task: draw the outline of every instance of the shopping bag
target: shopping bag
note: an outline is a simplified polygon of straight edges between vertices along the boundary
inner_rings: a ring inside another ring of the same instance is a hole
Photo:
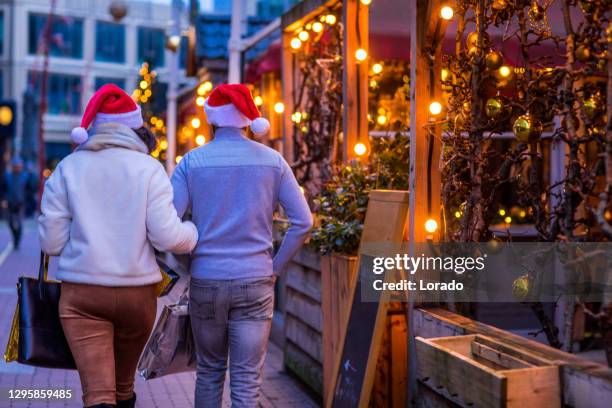
[[[47,280],[49,257],[41,252],[38,278],[20,277],[17,284],[18,296],[18,301],[5,353],[6,362],[17,361],[23,364],[51,368],[75,369],[75,363],[63,331],[59,316],[59,304],[61,288],[61,282]]]
[[[157,297],[162,297],[167,295],[171,291],[178,281],[179,277],[178,273],[177,273],[158,257],[156,259],[162,276],[162,280],[156,284],[156,291]]]
[[[195,370],[196,366],[195,346],[189,316],[187,291],[185,291],[177,303],[172,305],[166,305],[163,310],[141,356],[138,366],[138,373],[146,380],[181,372]]]

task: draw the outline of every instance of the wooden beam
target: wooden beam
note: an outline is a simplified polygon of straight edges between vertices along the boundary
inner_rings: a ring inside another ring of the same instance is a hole
[[[283,31],[294,31],[302,26],[306,21],[310,20],[315,16],[322,13],[322,9],[330,7],[337,3],[339,0],[304,0],[299,2],[284,14],[281,18],[281,27]]]
[[[299,75],[295,67],[295,56],[290,46],[290,42],[292,37],[292,32],[284,31],[282,34],[281,44],[282,60],[282,99],[285,106],[285,112],[294,112],[293,102],[294,98],[294,87],[297,80],[295,76]],[[295,160],[294,155],[293,140],[294,134],[293,123],[291,119],[291,114],[283,114],[282,135],[283,139],[282,152],[285,159],[291,166]]]
[[[358,157],[354,152],[354,145],[358,142],[365,144],[369,153],[367,112],[368,108],[368,77],[369,65],[368,60],[358,63],[355,57],[355,52],[360,48],[368,51],[368,6],[363,5],[359,0],[344,0],[343,5],[344,43],[343,50],[343,155],[343,161],[347,162]]]

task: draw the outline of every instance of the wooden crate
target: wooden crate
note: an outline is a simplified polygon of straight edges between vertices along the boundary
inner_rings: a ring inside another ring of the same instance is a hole
[[[461,406],[488,407],[541,407],[552,408],[561,406],[561,388],[559,367],[551,362],[485,336],[477,335],[468,335],[427,339],[416,337],[417,364],[419,380],[435,391],[442,394],[451,401]]]

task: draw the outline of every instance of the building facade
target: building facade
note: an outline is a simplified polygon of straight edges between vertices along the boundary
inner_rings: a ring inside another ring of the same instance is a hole
[[[172,54],[165,46],[171,16],[170,3],[148,2],[141,0],[129,0],[122,2],[128,6],[128,14],[119,21],[114,21],[108,9],[112,0],[56,0],[51,27],[47,89],[48,111],[43,120],[47,158],[62,157],[70,151],[70,130],[79,124],[81,116],[87,102],[96,89],[106,83],[115,83],[130,93],[136,85],[140,65],[146,60],[157,71],[159,83],[167,83],[169,74],[168,63]],[[44,60],[41,51],[41,44],[52,1],[48,0],[0,0],[0,99],[14,100],[17,105],[18,118],[14,149],[25,154],[38,140],[38,129],[28,129],[30,123],[23,121],[24,115],[33,115],[31,106],[39,97]],[[184,69],[179,70],[179,83],[189,82],[184,75]]]

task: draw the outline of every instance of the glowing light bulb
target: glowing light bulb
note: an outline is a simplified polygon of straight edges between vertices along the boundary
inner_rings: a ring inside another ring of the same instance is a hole
[[[426,231],[431,234],[435,233],[437,231],[438,227],[436,220],[430,218],[426,221],[424,226]]]
[[[203,106],[205,102],[205,98],[203,96],[199,96],[196,100],[196,104],[199,106]]]
[[[191,126],[195,129],[199,128],[201,124],[201,122],[199,118],[193,118],[191,121]]]
[[[379,74],[383,71],[383,67],[382,64],[378,63],[376,63],[372,66],[372,70],[374,74]]]
[[[504,65],[499,68],[499,74],[503,77],[505,78],[511,75],[511,70],[509,66]]]
[[[301,186],[299,187],[302,194],[305,194],[305,189]]]
[[[182,160],[183,156],[179,155],[177,155],[175,159],[176,164],[177,164]]]
[[[442,6],[440,13],[442,18],[446,20],[449,20],[453,18],[454,12],[451,6],[444,6],[443,8]]]
[[[362,48],[360,48],[355,51],[355,57],[358,62],[362,62],[366,60],[368,56],[368,54],[366,50]]]
[[[309,35],[308,31],[305,31],[305,30],[298,33],[298,39],[303,42],[307,41],[309,39]]]
[[[299,38],[295,37],[297,38],[292,38],[290,42],[290,47],[295,50],[297,50],[301,47],[302,43]]]
[[[432,115],[439,115],[442,111],[442,106],[439,102],[435,101],[429,105],[429,110]]]
[[[211,81],[205,81],[202,85],[205,92],[208,92],[212,90],[213,89],[213,85]]]
[[[258,95],[254,97],[254,102],[256,106],[260,106],[263,105],[263,98],[260,96]]]
[[[325,22],[330,25],[334,25],[335,24],[337,20],[336,16],[332,14],[329,14],[325,16]]]
[[[201,134],[196,136],[195,141],[198,146],[201,146],[205,144],[206,140],[205,136]]]
[[[443,69],[442,68],[440,77],[442,81],[446,81],[448,78],[450,74],[449,70],[447,69]]]
[[[512,222],[512,218],[509,216],[508,216],[504,218],[505,223],[507,224],[511,224]]]
[[[168,148],[168,144],[167,139],[166,141],[165,139],[160,141],[160,149],[162,150],[166,150]]]
[[[355,144],[354,149],[355,154],[357,154],[357,156],[361,156],[365,154],[367,150],[367,148],[365,144],[360,142]]]
[[[141,80],[139,85],[142,90],[146,89],[148,85],[147,81],[143,80]]]
[[[506,213],[507,212],[503,209],[501,209],[498,211],[499,215],[503,217]]]
[[[387,118],[386,116],[381,114],[377,116],[377,123],[380,125],[385,125],[387,122]]]
[[[372,1],[373,0],[360,0],[361,4],[362,4],[366,6],[370,5]]]
[[[276,102],[274,106],[274,110],[277,114],[281,114],[284,112],[285,108],[284,104],[281,102]]]
[[[460,211],[455,211],[454,215],[455,217],[456,218],[460,218],[462,214]]]
[[[313,32],[318,33],[322,31],[323,29],[323,25],[319,22],[315,22],[312,24],[312,28]]]

